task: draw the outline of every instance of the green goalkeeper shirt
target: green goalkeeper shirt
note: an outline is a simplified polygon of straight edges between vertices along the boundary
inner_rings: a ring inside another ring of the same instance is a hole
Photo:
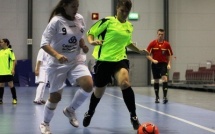
[[[126,21],[125,23],[121,23],[116,17],[111,16],[102,19],[98,21],[93,25],[91,27],[87,33],[87,35],[93,35],[95,40],[96,39],[102,40],[104,41],[102,45],[100,46],[98,45],[94,47],[93,54],[92,54],[95,59],[101,61],[105,61],[116,62],[125,59],[127,59],[126,51],[126,47],[132,43],[132,38],[133,26],[130,22]]]
[[[13,50],[9,48],[5,49],[1,49],[0,52],[0,75],[11,75],[12,73],[11,71],[13,67],[13,61],[15,60],[15,56]]]

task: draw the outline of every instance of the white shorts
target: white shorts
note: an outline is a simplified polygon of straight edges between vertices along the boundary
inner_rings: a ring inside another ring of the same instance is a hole
[[[44,82],[42,83],[47,83],[48,81],[48,77],[46,71],[46,70],[41,68],[39,72],[39,75],[35,77],[35,83]]]
[[[48,67],[47,70],[48,78],[50,85],[49,91],[50,93],[55,92],[62,89],[66,86],[65,81],[66,83],[66,79],[72,84],[76,83],[76,80],[81,77],[86,76],[91,76],[91,74],[88,69],[86,65],[84,64],[81,64],[77,65],[63,65],[57,66],[59,65]]]

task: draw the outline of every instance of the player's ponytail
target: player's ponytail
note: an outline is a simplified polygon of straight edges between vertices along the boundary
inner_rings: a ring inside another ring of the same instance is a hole
[[[9,40],[7,38],[3,38],[5,39],[1,39],[7,44],[8,48],[12,48],[12,47]]]

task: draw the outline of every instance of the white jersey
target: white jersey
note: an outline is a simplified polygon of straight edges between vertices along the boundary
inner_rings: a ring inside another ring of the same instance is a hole
[[[67,57],[68,58],[68,62],[64,64],[71,64],[76,63],[78,56],[81,52],[81,47],[80,49],[79,43],[80,39],[84,37],[83,36],[85,31],[85,25],[84,21],[83,16],[77,13],[75,16],[75,19],[72,21],[68,20],[61,16],[54,16],[49,23],[46,28],[42,36],[41,45],[41,47],[50,44],[52,48],[56,50],[59,53]],[[51,64],[59,64],[58,60],[51,56],[49,56],[48,62],[49,66]]]
[[[40,64],[40,69],[46,69],[47,65],[47,60],[48,54],[41,48],[38,53],[37,57],[37,61],[38,61],[42,62]]]

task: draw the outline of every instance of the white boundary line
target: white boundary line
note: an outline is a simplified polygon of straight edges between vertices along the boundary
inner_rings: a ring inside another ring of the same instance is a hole
[[[164,113],[150,108],[148,107],[146,107],[140,104],[136,103],[135,103],[137,106],[150,110],[157,113],[161,114],[165,116],[168,116],[169,117],[185,123],[199,128],[210,132],[215,133],[215,130],[213,129],[208,128],[192,122],[178,117]],[[113,97],[123,100],[123,98],[116,96],[108,93],[104,93],[106,94]]]

